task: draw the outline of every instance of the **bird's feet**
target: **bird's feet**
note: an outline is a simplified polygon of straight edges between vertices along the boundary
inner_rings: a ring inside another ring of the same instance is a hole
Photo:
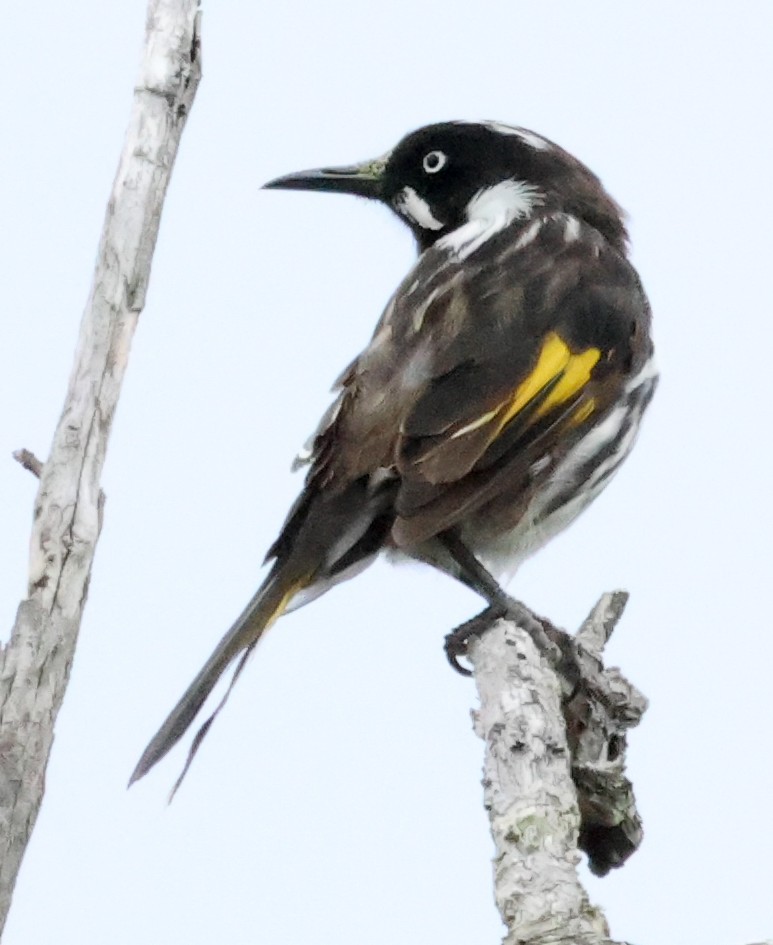
[[[453,669],[464,676],[472,676],[472,671],[460,663],[459,659],[466,656],[469,643],[471,639],[481,636],[498,619],[503,615],[498,607],[491,605],[481,613],[460,625],[446,635],[444,647],[447,658]]]
[[[471,671],[459,662],[460,658],[466,656],[469,643],[473,638],[482,636],[498,619],[510,619],[530,636],[541,654],[568,680],[576,680],[578,676],[577,661],[569,635],[552,626],[550,622],[539,617],[522,603],[503,594],[499,601],[490,605],[480,614],[451,631],[445,638],[445,652],[450,665],[463,676],[472,676]]]

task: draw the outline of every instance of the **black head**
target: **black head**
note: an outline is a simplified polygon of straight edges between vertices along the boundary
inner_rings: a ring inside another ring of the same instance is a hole
[[[349,167],[324,168],[287,175],[269,182],[265,187],[344,192],[379,200],[395,211],[411,229],[423,251],[440,238],[475,218],[504,214],[510,219],[527,219],[537,213],[568,212],[584,220],[623,250],[626,236],[622,212],[589,169],[558,146],[533,132],[493,122],[447,122],[424,127],[409,134],[385,157]]]

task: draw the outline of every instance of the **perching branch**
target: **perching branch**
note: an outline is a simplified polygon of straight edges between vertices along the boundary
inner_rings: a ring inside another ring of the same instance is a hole
[[[604,669],[601,654],[627,602],[626,592],[604,594],[574,638],[532,614],[526,620],[536,619],[562,653],[574,652],[571,680],[541,657],[530,633],[503,619],[469,642],[468,652],[480,698],[480,707],[474,714],[475,732],[485,741],[484,796],[495,846],[494,867],[495,899],[507,931],[503,945],[627,945],[610,939],[604,914],[590,902],[575,870],[584,850],[592,870],[601,875],[622,864],[641,842],[642,832],[630,782],[625,776],[626,729],[638,724],[647,706],[646,699],[615,669]]]
[[[20,605],[9,643],[0,652],[0,933],[4,925],[21,861],[41,804],[55,720],[65,692],[86,597],[93,558],[101,526],[100,479],[112,423],[136,325],[144,304],[163,203],[186,120],[201,76],[198,0],[149,0],[144,52],[125,141],[105,218],[91,291],[84,313],[68,391],[47,462],[39,469],[32,455],[22,450],[20,462],[41,478],[34,510],[28,596]]]
[[[475,715],[475,731],[485,741],[484,794],[496,850],[494,864],[496,902],[508,932],[504,945],[612,945],[603,913],[591,905],[575,871],[583,847],[595,872],[604,873],[633,853],[642,837],[630,783],[624,776],[625,729],[637,723],[647,704],[643,697],[615,671],[602,668],[600,652],[625,604],[625,594],[603,596],[574,641],[542,620],[548,635],[563,649],[572,645],[576,652],[574,679],[563,679],[539,654],[530,635],[510,622],[500,621],[468,647],[481,703]]]

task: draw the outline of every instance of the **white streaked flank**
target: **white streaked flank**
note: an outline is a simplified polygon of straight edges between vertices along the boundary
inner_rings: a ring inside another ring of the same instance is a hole
[[[629,393],[645,383],[658,377],[659,373],[654,355],[652,355],[637,374],[626,383],[626,392]]]
[[[394,205],[398,213],[425,229],[438,230],[442,229],[444,224],[435,218],[427,202],[417,194],[416,190],[409,186],[405,186],[395,199]]]
[[[509,580],[523,561],[571,523],[605,488],[630,452],[637,437],[641,419],[658,376],[653,356],[626,385],[627,402],[616,407],[575,445],[552,472],[545,489],[536,495],[516,527],[512,531],[479,544],[481,560],[501,582]],[[593,467],[577,492],[545,516],[545,512],[585,468],[594,455],[600,454],[611,447],[611,451],[599,464]],[[542,471],[551,457],[546,456],[532,464],[530,471],[534,476]]]
[[[613,441],[622,428],[629,414],[629,409],[626,403],[613,409],[604,420],[591,429],[566,457],[557,470],[553,480],[554,485],[562,486],[566,478],[563,472],[564,467],[571,467],[584,464],[591,457],[602,450],[604,446]]]
[[[551,463],[552,457],[550,453],[547,453],[531,464],[529,471],[530,475],[535,476],[537,475]]]
[[[618,466],[633,444],[638,427],[639,415],[613,454],[598,467],[582,489],[544,519],[542,514],[588,460],[592,456],[614,440],[619,435],[628,415],[628,407],[617,407],[597,426],[590,431],[564,458],[553,472],[546,488],[536,495],[515,529],[494,539],[482,547],[479,557],[500,582],[508,583],[522,562],[570,524],[596,498],[608,481],[598,481],[612,466]]]
[[[594,470],[587,482],[586,487],[590,491],[589,503],[605,484],[604,480],[609,472],[616,469],[631,450],[637,436],[641,414],[639,414],[631,424],[627,431],[620,439],[615,450],[600,464]]]

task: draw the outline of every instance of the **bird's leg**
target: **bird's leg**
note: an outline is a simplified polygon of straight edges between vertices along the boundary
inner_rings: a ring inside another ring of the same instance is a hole
[[[492,576],[461,540],[456,532],[449,530],[437,536],[459,568],[459,579],[489,602],[489,606],[483,612],[450,632],[445,638],[445,652],[452,667],[463,675],[471,675],[470,671],[459,663],[459,657],[466,655],[468,643],[472,637],[481,635],[496,620],[504,617],[511,619],[530,635],[540,652],[556,666],[566,658],[560,648],[549,637],[542,622],[523,604],[507,595]]]

